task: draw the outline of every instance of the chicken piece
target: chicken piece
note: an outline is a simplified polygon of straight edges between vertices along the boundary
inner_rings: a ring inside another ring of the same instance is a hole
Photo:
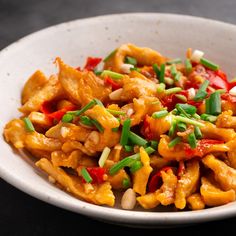
[[[91,185],[90,191],[85,191],[86,189],[86,182],[84,185],[82,182],[78,177],[70,176],[63,171],[60,167],[56,167],[52,165],[52,163],[48,160],[43,158],[36,162],[36,166],[43,170],[44,171],[50,176],[54,179],[67,191],[71,193],[77,197],[84,199],[86,201],[99,205],[104,205],[113,206],[115,198],[112,191],[111,190],[111,186],[109,182],[105,182],[101,184],[95,184]]]
[[[234,102],[233,102],[226,100],[222,100],[221,103],[222,111],[225,112],[223,111],[227,111],[231,110],[234,116],[235,114],[236,116],[236,103]]]
[[[232,110],[228,110],[223,112],[217,117],[216,125],[217,127],[230,128],[236,129],[236,117],[232,116],[233,114]]]
[[[124,63],[126,56],[134,57],[137,61],[139,65],[151,65],[155,64],[155,63],[159,65],[163,64],[166,60],[160,53],[149,48],[142,47],[138,47],[132,44],[123,44],[117,49],[112,57],[105,63],[104,68],[106,69],[110,69],[117,72],[122,72],[121,67]]]
[[[199,193],[195,193],[191,195],[187,198],[187,203],[190,209],[193,210],[200,210],[205,208],[205,204],[202,197]]]
[[[151,155],[150,158],[150,164],[153,169],[158,170],[159,170],[165,166],[169,166],[171,162],[159,156],[153,155]]]
[[[111,92],[111,88],[110,87],[105,85],[103,80],[96,76],[93,72],[87,71],[81,72],[72,67],[71,67],[67,65],[59,58],[57,58],[56,61],[59,67],[59,80],[68,97],[77,104],[83,106],[85,105],[93,99],[96,98],[100,99],[101,101],[105,101],[108,97],[109,93]]]
[[[52,120],[46,115],[44,113],[33,111],[35,112],[31,112],[28,117],[29,117],[29,118],[34,125],[35,126],[45,129],[46,129],[52,126],[53,124]]]
[[[203,158],[202,161],[206,167],[207,166],[209,168],[214,171],[216,181],[217,181],[223,190],[227,191],[233,189],[235,192],[236,190],[236,170],[233,168],[229,166],[222,161],[214,157],[214,155],[210,154]]]
[[[160,171],[163,183],[161,187],[156,192],[156,197],[159,202],[163,205],[166,206],[171,204],[174,203],[175,197],[175,191],[177,183],[177,178],[173,172],[172,169],[168,169],[167,171]]]
[[[21,100],[22,104],[24,104],[36,93],[41,90],[48,81],[48,79],[44,74],[44,73],[39,70],[37,70],[27,81],[24,85],[21,96]]]
[[[151,166],[150,165],[150,158],[142,146],[140,149],[140,158],[143,165],[140,169],[134,172],[133,177],[133,190],[137,193],[141,195],[145,195],[146,193],[146,188],[150,174],[152,171],[153,170]]]
[[[199,163],[197,160],[191,160],[187,162],[186,167],[185,173],[182,175],[178,181],[175,193],[175,201],[174,201],[176,208],[180,209],[184,209],[186,206],[186,198],[196,191],[198,182],[200,176]]]
[[[235,149],[233,150],[228,151],[227,156],[227,160],[229,164],[229,166],[235,169],[236,169],[236,150]]]
[[[62,97],[63,97],[64,93],[62,88],[58,80],[57,76],[51,76],[48,82],[39,90],[32,96],[29,99],[23,106],[19,108],[19,111],[23,113],[27,114],[33,111],[39,111],[41,106],[45,101],[49,101],[58,99]]]
[[[202,184],[200,188],[200,192],[206,205],[209,206],[218,206],[222,205],[235,201],[235,192],[234,190],[224,191],[212,184],[207,178],[203,177],[201,179]]]
[[[19,119],[13,119],[5,126],[4,131],[4,136],[7,142],[13,144],[15,148],[20,149],[20,148],[24,148],[25,144],[24,143],[26,134],[27,134],[23,120]]]
[[[136,198],[138,202],[143,208],[147,209],[151,209],[156,207],[161,203],[157,200],[156,193],[156,192],[152,193],[149,193],[142,196],[140,196]]]

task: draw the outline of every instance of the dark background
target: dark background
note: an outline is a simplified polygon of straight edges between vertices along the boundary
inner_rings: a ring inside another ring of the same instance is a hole
[[[150,0],[57,0],[53,1],[39,0],[0,0],[0,49],[1,49],[23,36],[38,30],[58,23],[75,19],[105,14],[128,12],[159,12],[183,14],[198,16],[215,19],[236,24],[236,0]],[[138,233],[159,234],[186,234],[197,235],[204,234],[209,231],[212,233],[222,233],[227,234],[235,231],[236,218],[175,229],[153,229],[149,230],[145,229],[129,228],[102,223],[77,214],[54,207],[31,197],[16,189],[0,179],[0,235],[71,235],[90,234],[94,228],[97,234],[101,235],[105,233],[112,235],[115,233],[129,234]]]

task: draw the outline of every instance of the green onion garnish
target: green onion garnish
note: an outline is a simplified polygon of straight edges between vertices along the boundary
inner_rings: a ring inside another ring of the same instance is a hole
[[[27,117],[23,118],[23,119],[25,126],[26,130],[30,132],[31,132],[35,131],[34,127],[31,121],[28,117]]]
[[[187,102],[187,100],[186,96],[185,96],[181,94],[176,94],[175,96],[180,100],[183,102]]]
[[[188,136],[188,140],[189,144],[192,149],[196,148],[197,144],[197,142],[194,132],[190,133]]]
[[[160,71],[157,64],[153,64],[153,69],[158,79],[160,76]]]
[[[174,139],[170,142],[169,141],[168,147],[171,148],[175,146],[176,145],[181,142],[181,138],[179,137],[177,137]]]
[[[102,133],[104,130],[104,129],[98,121],[94,119],[91,119],[91,121],[93,124],[99,131],[100,132]]]
[[[181,77],[181,73],[177,72],[174,77],[174,81],[178,82],[179,81]]]
[[[165,72],[165,64],[162,64],[160,67],[160,72],[159,81],[160,83],[164,83],[165,81],[164,82]]]
[[[175,116],[175,119],[178,121],[183,122],[187,124],[190,124],[195,125],[201,127],[205,126],[204,125],[204,124],[195,120],[190,119],[186,117],[179,116]]]
[[[103,107],[105,106],[103,104],[99,99],[95,98],[94,98],[95,103],[100,106]]]
[[[186,72],[187,74],[191,73],[192,69],[192,65],[190,60],[188,59],[186,59],[185,62],[185,66]]]
[[[197,139],[201,139],[202,138],[202,134],[200,128],[196,126],[194,128],[194,132]]]
[[[167,61],[166,64],[169,65],[182,63],[182,60],[179,58],[177,58],[170,61]]]
[[[117,51],[117,49],[113,50],[109,55],[108,53],[108,56],[103,59],[103,62],[107,62],[109,60],[114,56]]]
[[[107,147],[106,146],[103,150],[103,151],[99,159],[98,163],[100,167],[103,167],[105,163],[105,162],[107,159],[110,153],[111,149]]]
[[[74,116],[72,114],[68,113],[66,113],[62,118],[62,122],[67,123],[69,123],[73,121]]]
[[[124,178],[122,181],[122,186],[125,188],[129,188],[131,184],[129,179],[128,178]]]
[[[206,114],[210,114],[210,99],[208,98],[209,99],[205,99],[205,110]]]
[[[177,73],[177,70],[175,65],[173,64],[170,68],[171,75],[174,77]]]
[[[169,77],[165,77],[164,79],[165,83],[166,84],[170,86],[174,84],[174,80],[173,79]]]
[[[92,119],[91,119],[87,116],[81,116],[80,119],[80,123],[82,123],[84,125],[89,126],[93,126]]]
[[[205,80],[202,84],[198,91],[197,92],[197,93],[194,98],[194,101],[200,101],[204,99],[207,95],[207,94],[206,90],[209,84],[209,81],[207,80]]]
[[[209,100],[209,114],[214,115],[219,115],[221,112],[221,102],[220,93],[216,92],[215,92],[211,94]]]
[[[135,161],[140,160],[140,153],[137,153],[131,156],[129,156],[123,159],[119,162],[117,164],[113,165],[109,171],[109,174],[112,175],[116,174],[119,170],[127,166],[130,167]],[[147,154],[150,154],[156,151],[151,147],[147,147],[146,149],[145,147],[145,152],[146,150]]]
[[[128,141],[130,130],[131,120],[129,118],[125,120],[123,124],[121,136],[120,143],[123,147],[125,145],[129,142]]]
[[[127,114],[123,111],[119,111],[110,109],[106,109],[107,111],[113,115],[124,115]]]
[[[135,58],[127,56],[125,59],[125,63],[130,64],[134,66],[138,65],[137,64],[137,60]]]
[[[161,111],[155,112],[152,114],[152,118],[157,119],[162,118],[168,115],[168,111],[167,110],[163,110]]]
[[[87,183],[91,183],[93,180],[86,168],[82,168],[81,170],[81,174],[83,178]]]
[[[219,65],[216,64],[204,58],[201,58],[200,61],[201,64],[210,69],[214,71],[218,70],[219,69]]]
[[[118,80],[123,78],[123,75],[119,73],[111,71],[112,70],[103,70],[102,75],[101,73],[101,77],[109,76],[110,77],[115,80]]]
[[[129,133],[129,137],[127,138],[132,142],[130,143],[135,144],[140,146],[144,146],[149,142],[136,134],[130,131]]]
[[[163,93],[165,90],[166,85],[164,83],[160,83],[159,85],[158,83],[157,89],[157,93]]]
[[[94,73],[95,75],[100,76],[102,73],[102,71],[100,71],[96,69],[95,68]]]
[[[141,69],[136,67],[132,67],[134,68],[130,68],[130,71],[134,71],[141,72]]]
[[[116,127],[111,129],[113,133],[114,132],[118,132],[119,128],[120,127]]]
[[[154,140],[152,140],[150,141],[150,145],[153,149],[157,150],[158,145],[158,141]]]
[[[138,160],[136,161],[132,164],[130,168],[130,172],[133,173],[137,171],[138,170],[143,166],[141,161]]]
[[[97,101],[93,100],[86,105],[80,110],[73,112],[73,114],[76,114],[74,115],[79,116],[86,111],[92,107],[97,103],[95,102]],[[69,114],[72,114],[70,111]]]
[[[201,119],[200,115],[199,115],[196,113],[192,115],[192,117],[199,120],[200,119]]]
[[[179,110],[181,108],[187,113],[191,115],[195,114],[197,110],[197,108],[195,106],[187,104],[182,104],[178,103],[180,104],[176,104],[176,108]]]
[[[202,114],[201,117],[202,120],[211,122],[212,123],[216,121],[217,120],[217,116],[215,116],[207,114]]]
[[[125,145],[124,148],[126,152],[132,152],[133,150],[133,146],[127,145]]]
[[[177,123],[178,122],[174,119],[171,124],[171,127],[170,127],[168,135],[171,137],[173,137],[174,134],[176,129]]]
[[[180,105],[186,105],[184,104],[176,104],[176,108],[179,112],[181,116],[182,115],[185,117],[190,118],[190,115],[188,114],[187,113],[183,107]]]
[[[181,122],[178,122],[177,125],[179,131],[182,132],[186,131],[187,127],[185,123]]]
[[[165,94],[168,95],[180,92],[181,90],[182,92],[182,88],[178,87],[173,87],[175,88],[172,88],[165,90]]]

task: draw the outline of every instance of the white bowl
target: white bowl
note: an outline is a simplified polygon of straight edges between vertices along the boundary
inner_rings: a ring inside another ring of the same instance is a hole
[[[37,69],[41,69],[48,74],[55,72],[54,60],[58,55],[67,63],[74,66],[83,65],[87,56],[104,56],[123,43],[131,42],[140,46],[146,46],[157,50],[170,57],[184,57],[185,52],[188,47],[202,50],[206,53],[207,57],[221,65],[228,74],[229,78],[236,74],[236,26],[211,20],[181,15],[142,13],[132,14],[110,15],[78,20],[54,26],[40,31],[24,38],[4,49],[0,54],[0,77],[1,81],[0,94],[0,119],[1,133],[5,124],[11,119],[19,116],[17,109],[20,105],[20,92],[26,79]],[[29,159],[22,157],[9,146],[1,136],[0,145],[1,150],[0,165],[0,175],[4,180],[21,190],[37,198],[62,208],[102,220],[127,225],[151,227],[164,227],[216,220],[236,215],[236,202],[218,207],[196,211],[163,212],[129,211],[93,205],[77,199],[49,183],[44,176],[37,171]]]

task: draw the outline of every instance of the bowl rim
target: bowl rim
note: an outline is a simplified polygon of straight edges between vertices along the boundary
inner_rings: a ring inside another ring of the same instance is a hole
[[[120,224],[136,224],[140,226],[163,225],[179,225],[204,222],[209,221],[232,217],[236,215],[236,202],[217,207],[195,211],[169,212],[159,212],[137,211],[130,211],[101,206],[94,205],[78,199],[77,204],[70,203],[64,199],[59,199],[55,196],[30,187],[25,180],[17,178],[16,176],[3,167],[0,162],[0,177],[13,186],[22,191],[38,199],[56,206],[65,209],[84,215],[103,220]],[[152,13],[139,12],[135,13],[124,13],[100,15],[98,16],[79,19],[61,23],[47,27],[23,37],[14,42],[0,51],[0,60],[2,60],[7,53],[14,50],[20,43],[30,40],[37,36],[42,35],[50,31],[57,31],[57,29],[64,29],[75,24],[79,23],[83,24],[85,22],[97,20],[106,20],[111,18],[120,17],[142,17],[149,16],[167,18],[174,18],[197,21],[201,21],[207,23],[211,22],[211,23],[220,27],[226,27],[236,32],[236,25],[216,20],[206,18],[180,14],[158,13]]]

